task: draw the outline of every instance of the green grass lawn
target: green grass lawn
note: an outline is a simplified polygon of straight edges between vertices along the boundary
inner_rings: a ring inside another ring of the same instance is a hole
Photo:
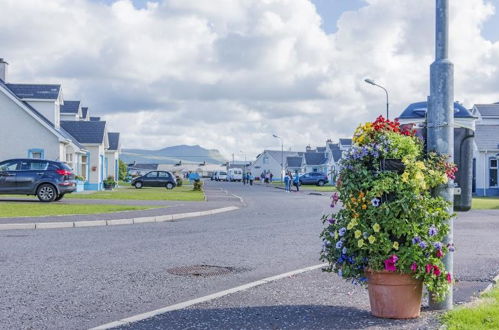
[[[459,307],[454,310],[447,313],[441,318],[445,326],[446,324],[448,330],[469,329],[499,329],[499,287],[496,288],[482,296],[477,303],[469,307]]]
[[[187,201],[204,201],[204,193],[201,191],[193,191],[191,185],[185,185],[169,190],[158,187],[145,187],[141,189],[137,189],[128,185],[126,185],[111,191],[99,191],[88,193],[89,192],[81,193],[74,193],[66,195],[65,198],[82,199],[106,199],[129,200],[164,200]]]
[[[67,215],[74,215],[107,213],[136,210],[142,210],[156,208],[155,206],[140,206],[118,205],[102,205],[80,204],[68,204],[52,203],[30,202],[26,203],[18,202],[0,202],[0,218],[13,217],[27,217],[44,216]]]
[[[499,209],[499,198],[488,197],[482,197],[480,198],[473,198],[472,203],[472,209]]]

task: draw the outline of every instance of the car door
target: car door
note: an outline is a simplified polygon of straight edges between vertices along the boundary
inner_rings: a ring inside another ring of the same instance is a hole
[[[153,187],[158,185],[157,182],[158,171],[153,171],[151,172],[150,172],[144,176],[144,180],[143,182],[145,187]]]
[[[0,193],[17,193],[16,178],[17,170],[19,165],[19,161],[15,160],[10,160],[12,161],[7,161],[0,163]]]
[[[45,175],[48,165],[48,161],[30,160],[21,160],[19,168],[16,175],[16,184],[18,192],[32,193],[35,189],[39,180]]]
[[[170,176],[168,172],[160,171],[158,171],[158,186],[165,187],[167,183],[172,181]]]
[[[301,182],[304,184],[309,184],[311,180],[311,178],[310,174],[307,173],[300,177]]]

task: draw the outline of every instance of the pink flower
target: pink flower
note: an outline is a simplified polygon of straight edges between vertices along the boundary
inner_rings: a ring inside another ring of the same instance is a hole
[[[418,267],[416,263],[414,261],[410,267],[411,271],[416,272],[416,271]]]
[[[433,268],[434,267],[430,264],[427,264],[425,267],[427,275],[428,274],[430,274]]]
[[[398,259],[399,258],[395,255],[393,255],[384,261],[385,265],[385,270],[392,272],[394,272],[397,270],[396,265],[395,265]]]
[[[444,256],[444,255],[442,251],[443,250],[438,249],[440,250],[437,250],[436,255],[436,257],[441,258]]]
[[[448,283],[452,283],[452,277],[451,273],[447,273],[446,278],[446,279]]]
[[[339,200],[339,195],[336,191],[331,197],[332,201],[331,204],[331,206],[333,209],[338,202]]]
[[[436,276],[440,276],[441,274],[441,272],[438,266],[434,265],[433,267],[433,271]]]

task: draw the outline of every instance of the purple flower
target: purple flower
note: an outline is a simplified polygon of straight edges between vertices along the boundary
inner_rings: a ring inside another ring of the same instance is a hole
[[[343,246],[343,242],[342,241],[338,241],[336,244],[336,249],[341,249]]]
[[[335,218],[332,218],[328,219],[328,221],[330,224],[334,224],[336,221],[336,219]]]
[[[344,254],[348,253],[347,252],[347,248],[345,247],[343,247],[342,252]]]
[[[438,250],[440,250],[442,247],[442,243],[440,242],[436,242],[435,244],[434,242],[434,247]]]
[[[412,243],[415,244],[419,244],[417,243],[421,242],[421,239],[419,237],[415,237],[412,239]]]
[[[450,252],[454,252],[455,250],[454,244],[453,243],[449,243],[448,245],[447,243],[447,247]]]
[[[430,237],[437,235],[438,231],[436,227],[433,224],[429,229],[428,233]]]
[[[339,235],[340,237],[345,235],[347,229],[344,227],[342,227],[339,231]]]
[[[423,249],[425,249],[427,246],[426,242],[422,241],[419,243],[419,246]]]

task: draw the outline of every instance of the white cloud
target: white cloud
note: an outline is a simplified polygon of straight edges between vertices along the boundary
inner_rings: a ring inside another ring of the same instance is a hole
[[[395,7],[392,0],[367,0],[364,8],[341,15],[336,34],[328,35],[321,29],[321,19],[310,0],[167,0],[138,9],[128,0],[119,0],[110,6],[85,0],[4,0],[0,12],[0,43],[4,46],[0,55],[10,61],[11,81],[62,82],[66,98],[79,98],[91,107],[92,115],[101,115],[108,120],[112,129],[121,131],[125,147],[159,148],[175,144],[199,144],[208,148],[218,148],[226,155],[243,150],[253,157],[264,148],[278,148],[279,143],[271,133],[282,135],[286,147],[301,149],[307,144],[322,144],[327,139],[349,136],[360,121],[370,120],[384,112],[384,96],[381,90],[362,82],[368,76],[384,84],[390,91],[392,114],[398,114],[409,103],[425,99],[428,92],[429,66],[433,59],[434,0],[399,0]],[[451,57],[456,69],[456,99],[470,105],[474,103],[499,101],[499,72],[499,43],[493,43],[481,37],[481,27],[494,12],[494,8],[484,0],[452,2]]]

